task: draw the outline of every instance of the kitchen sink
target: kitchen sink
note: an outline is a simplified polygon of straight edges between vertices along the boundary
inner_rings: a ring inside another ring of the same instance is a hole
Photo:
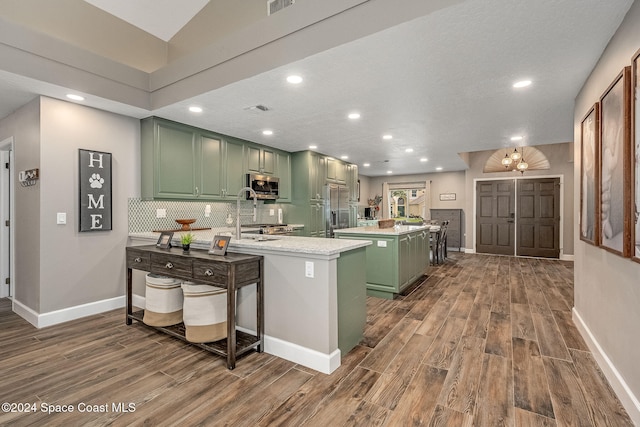
[[[277,237],[257,234],[255,235],[243,235],[241,236],[241,240],[252,240],[257,242],[268,241],[278,240],[281,238]]]

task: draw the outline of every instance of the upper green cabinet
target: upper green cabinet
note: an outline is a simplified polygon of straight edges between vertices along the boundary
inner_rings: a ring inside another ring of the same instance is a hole
[[[238,193],[246,184],[246,173],[266,173],[280,177],[281,197],[280,202],[289,202],[291,197],[291,163],[289,153],[262,147],[252,143],[156,117],[152,117],[141,120],[141,187],[142,197],[148,199],[230,200],[236,199]]]
[[[333,158],[328,157],[326,161],[327,163],[327,168],[326,177],[327,181],[343,184],[346,184],[347,178],[347,168],[348,164]]]
[[[247,145],[247,170],[252,173],[267,175],[275,175],[276,167],[276,153],[271,149]]]

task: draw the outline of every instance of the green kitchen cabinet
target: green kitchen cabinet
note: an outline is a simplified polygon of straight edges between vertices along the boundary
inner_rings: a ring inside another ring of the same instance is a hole
[[[346,166],[347,174],[347,184],[349,188],[349,201],[355,203],[359,202],[359,191],[358,170],[358,166],[354,164],[349,164]]]
[[[358,240],[367,240],[372,241],[372,245],[366,247],[366,260],[367,294],[371,296],[384,298],[393,299],[415,281],[427,273],[429,266],[429,247],[428,230],[418,230],[406,232],[383,231],[377,232],[367,232],[354,230],[348,231],[335,230],[336,238]]]
[[[274,150],[267,148],[251,145],[247,145],[247,169],[249,173],[273,176],[277,176],[275,172],[276,170],[276,154]]]
[[[328,157],[326,160],[326,180],[330,182],[342,184],[347,184],[347,164],[334,158]]]
[[[142,197],[148,199],[226,200],[236,198],[239,191],[244,185],[244,144],[211,132],[156,117],[141,120],[141,189]]]
[[[142,175],[141,190],[142,198],[187,199],[194,199],[201,189],[201,173],[202,169],[201,146],[200,138],[193,128],[173,122],[152,118],[141,120],[141,171]]]
[[[326,225],[326,218],[324,202],[322,201],[315,201],[310,203],[309,211],[308,232],[308,237],[325,237],[326,233],[325,229]]]
[[[276,203],[287,203],[291,202],[291,190],[292,186],[291,179],[291,154],[284,152],[277,150],[279,151],[274,151],[275,159],[275,171],[274,175],[279,178],[279,197]]]

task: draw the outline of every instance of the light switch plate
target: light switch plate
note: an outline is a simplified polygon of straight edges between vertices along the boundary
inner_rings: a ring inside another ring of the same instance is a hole
[[[275,210],[274,209],[270,209],[269,211],[269,215],[272,216],[276,215],[275,214]]]
[[[156,210],[156,218],[166,218],[166,210],[165,208],[161,208]]]
[[[306,261],[305,264],[305,277],[310,278],[314,278],[314,262],[310,261]]]
[[[58,212],[57,215],[57,224],[62,225],[66,224],[66,213],[60,212]]]

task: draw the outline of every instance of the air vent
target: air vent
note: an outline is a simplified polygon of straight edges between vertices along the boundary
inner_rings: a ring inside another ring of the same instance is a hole
[[[285,8],[294,4],[296,0],[267,0],[267,15],[271,15]]]
[[[260,104],[254,106],[246,107],[245,110],[253,111],[255,110],[259,110],[265,112],[269,110],[270,109],[266,106]]]

